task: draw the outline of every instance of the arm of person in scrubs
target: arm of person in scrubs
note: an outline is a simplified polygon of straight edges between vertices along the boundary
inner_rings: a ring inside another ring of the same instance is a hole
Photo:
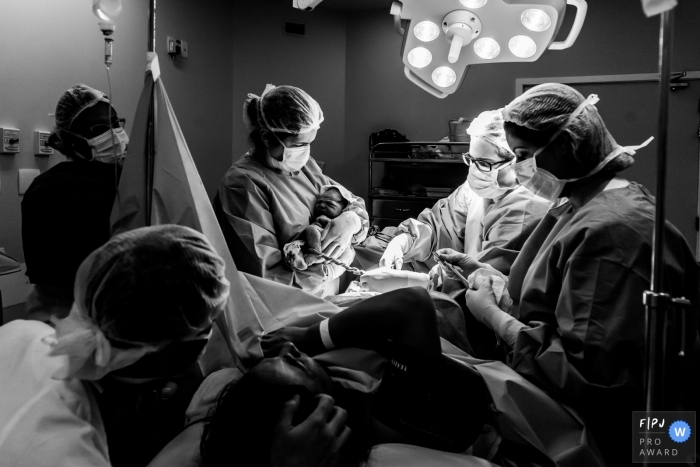
[[[493,203],[487,210],[483,219],[483,239],[480,252],[475,259],[485,263],[489,264],[506,275],[510,274],[510,269],[522,247],[542,218],[551,207],[551,203],[533,194],[527,189],[520,187],[509,193],[504,198]]]
[[[343,270],[333,265],[315,264],[302,271],[298,271],[289,267],[284,260],[283,247],[278,242],[273,219],[267,197],[263,190],[250,178],[241,176],[237,181],[237,186],[220,186],[219,191],[214,201],[214,208],[237,267],[244,272],[312,292],[323,284],[342,274]]]
[[[491,326],[510,349],[509,366],[551,393],[565,396],[567,400],[602,397],[609,392],[618,396],[641,382],[644,342],[644,324],[641,297],[649,285],[643,265],[649,260],[642,257],[650,253],[638,235],[622,224],[587,229],[575,246],[558,241],[551,246],[546,268],[537,268],[528,277],[520,296],[520,313],[526,324],[495,310],[488,320],[495,324]],[[467,306],[479,308],[469,300],[474,291],[468,291]]]
[[[468,209],[474,197],[473,191],[465,183],[446,198],[438,201],[431,209],[426,209],[415,219],[409,219],[403,222],[398,228],[396,234],[404,233],[411,237],[409,244],[409,249],[404,256],[404,261],[413,260],[424,262],[429,259],[432,252],[442,248],[451,248],[457,251],[464,251],[464,234]]]

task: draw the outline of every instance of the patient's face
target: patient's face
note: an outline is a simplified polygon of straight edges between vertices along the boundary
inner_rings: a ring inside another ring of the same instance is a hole
[[[281,346],[278,355],[269,358],[265,358],[248,373],[253,374],[263,382],[273,385],[287,387],[291,386],[303,388],[312,395],[325,394],[330,394],[332,390],[332,382],[321,366],[314,360],[300,351],[291,343]]]
[[[346,204],[345,200],[337,189],[329,189],[319,196],[314,206],[314,217],[317,218],[322,215],[324,215],[331,219],[336,218],[343,210]]]

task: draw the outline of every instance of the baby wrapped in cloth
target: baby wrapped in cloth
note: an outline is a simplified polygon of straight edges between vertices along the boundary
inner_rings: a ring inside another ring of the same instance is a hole
[[[313,212],[314,221],[300,234],[305,240],[295,240],[285,245],[283,249],[285,260],[291,268],[302,271],[314,264],[325,262],[323,258],[310,251],[312,245],[317,245],[319,251],[323,232],[330,222],[341,214],[347,206],[353,196],[342,187],[338,186],[326,185],[322,189],[314,205]],[[338,259],[348,265],[354,258],[353,248],[348,248]]]

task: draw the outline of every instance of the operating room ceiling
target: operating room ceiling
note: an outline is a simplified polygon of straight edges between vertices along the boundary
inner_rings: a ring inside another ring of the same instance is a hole
[[[388,12],[392,4],[392,0],[324,0],[316,9],[324,9],[342,11],[353,11],[376,10],[383,9]],[[264,0],[278,3],[287,4],[291,10],[293,1],[291,0]]]

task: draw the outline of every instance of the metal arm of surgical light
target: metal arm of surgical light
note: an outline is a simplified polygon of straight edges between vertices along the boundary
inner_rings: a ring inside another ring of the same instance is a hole
[[[306,11],[311,11],[324,0],[293,0],[293,6],[294,8]]]
[[[453,93],[459,88],[470,64],[527,61],[536,61],[546,49],[561,50],[571,47],[575,42],[583,26],[587,11],[587,0],[530,0],[526,3],[514,3],[508,0],[432,0],[428,2],[421,0],[395,0],[390,11],[394,18],[396,32],[404,37],[401,53],[406,77],[415,84],[438,98],[444,98]],[[576,7],[576,16],[566,40],[559,42],[553,41],[562,25],[567,4]]]

